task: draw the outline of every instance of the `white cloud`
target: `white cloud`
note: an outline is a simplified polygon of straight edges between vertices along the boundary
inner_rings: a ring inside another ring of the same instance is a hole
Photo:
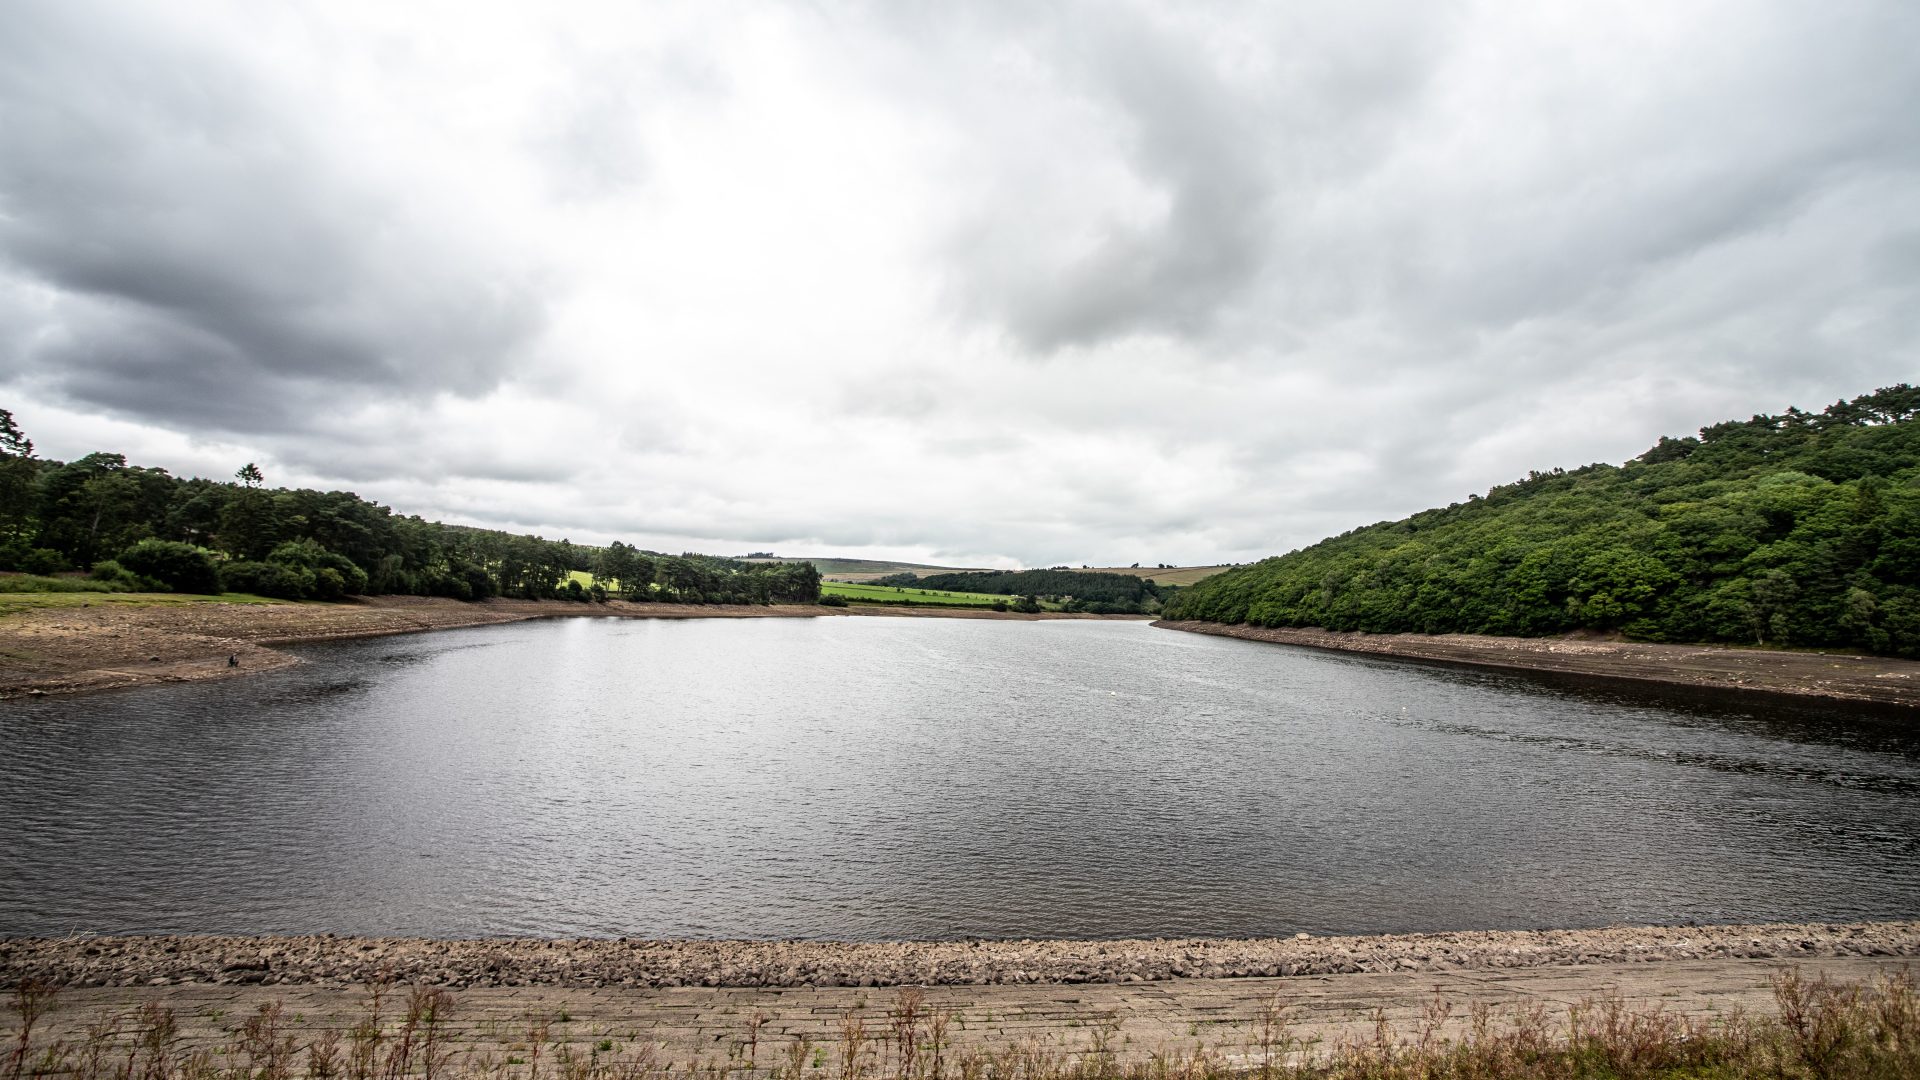
[[[1847,396],[1911,377],[1920,305],[1920,73],[1906,57],[1920,14],[1904,3],[1660,3],[1595,10],[1456,4],[985,7],[586,5],[557,10],[465,4],[28,3],[0,42],[0,400],[50,457],[110,448],[180,472],[220,476],[257,459],[277,482],[346,487],[423,516],[664,548],[869,553],[984,565],[1243,560],[1483,490],[1537,468],[1620,459],[1699,424]]]

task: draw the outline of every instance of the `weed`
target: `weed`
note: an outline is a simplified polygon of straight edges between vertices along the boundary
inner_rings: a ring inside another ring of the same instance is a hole
[[[1166,1047],[1122,1061],[1120,1048],[1130,1044],[1111,1015],[1084,1019],[1085,1041],[1076,1045],[1030,1040],[987,1051],[949,1046],[960,1015],[931,1007],[917,988],[900,990],[880,1024],[849,1009],[841,1016],[836,1055],[802,1035],[791,1038],[764,1071],[756,1062],[768,1017],[752,1011],[715,1039],[728,1047],[726,1059],[661,1060],[658,1046],[634,1036],[619,1044],[604,1027],[575,1041],[554,1034],[555,1014],[527,1013],[524,1033],[493,1026],[489,1037],[504,1058],[461,1049],[448,1029],[455,998],[444,990],[413,989],[403,1014],[384,1013],[385,990],[376,986],[363,1010],[346,1027],[296,1034],[281,1003],[262,1005],[211,1045],[190,1046],[170,1010],[153,1004],[91,1022],[69,1041],[44,1035],[55,995],[41,986],[14,987],[9,1001],[4,1080],[541,1080],[543,1071],[556,1080],[958,1080],[1634,1080],[1763,1076],[1784,1080],[1889,1080],[1920,1076],[1920,996],[1910,973],[1852,986],[1790,974],[1776,980],[1773,1013],[1696,1019],[1610,997],[1582,1002],[1559,1017],[1542,1004],[1502,1010],[1477,1002],[1462,1013],[1436,992],[1409,1027],[1398,1029],[1382,1013],[1357,1037],[1324,1047],[1298,1033],[1288,1003],[1276,996],[1260,1004],[1238,1045]]]

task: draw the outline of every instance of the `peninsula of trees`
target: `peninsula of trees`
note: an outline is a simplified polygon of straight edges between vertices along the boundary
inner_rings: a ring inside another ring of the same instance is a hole
[[[296,599],[331,599],[350,594],[414,594],[473,600],[496,596],[706,603],[810,603],[819,600],[819,575],[811,564],[764,564],[695,554],[669,555],[614,543],[604,548],[404,517],[349,492],[268,488],[255,465],[242,467],[231,482],[176,478],[163,469],[131,466],[120,453],[93,453],[72,462],[42,460],[6,410],[0,410],[0,569],[49,575],[72,570],[92,571],[88,587],[211,592],[227,591]]]
[[[1098,614],[1152,614],[1160,611],[1166,598],[1176,593],[1174,588],[1129,575],[1084,572],[1055,568],[1049,569],[947,573],[918,577],[909,573],[875,580],[874,584],[901,584],[921,589],[1037,598],[1058,602],[1068,611]]]
[[[1343,630],[1542,636],[1578,630],[1615,631],[1638,640],[1834,647],[1906,657],[1920,654],[1920,391],[1905,383],[1833,405],[1816,414],[1799,411],[1715,424],[1694,437],[1668,438],[1626,464],[1539,472],[1466,501],[1352,531],[1302,550],[1223,572],[1182,591],[1167,604],[1167,618]]]

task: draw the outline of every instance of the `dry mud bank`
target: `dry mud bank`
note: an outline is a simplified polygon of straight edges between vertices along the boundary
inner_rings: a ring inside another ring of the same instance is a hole
[[[1911,708],[1920,706],[1920,662],[1842,653],[1795,652],[1696,645],[1673,645],[1576,638],[1513,638],[1473,635],[1371,634],[1307,628],[1272,628],[1181,620],[1154,622],[1157,627],[1273,643],[1394,657],[1600,678],[1637,680],[1701,688],[1780,694]]]
[[[89,605],[28,609],[0,616],[0,697],[84,692],[158,682],[196,681],[274,669],[299,662],[274,646],[561,617],[692,618],[742,618],[901,615],[1016,619],[1093,617],[915,609],[866,610],[858,607],[635,604],[615,600],[605,604],[497,599],[473,603],[425,597],[383,596],[338,603],[241,604],[206,602],[148,606],[107,600]],[[239,667],[229,667],[229,656],[239,659]]]
[[[436,1042],[448,1051],[435,1075],[506,1080],[533,1072],[493,1068],[541,1043],[551,1056],[599,1064],[598,1077],[737,1076],[742,1064],[780,1074],[892,1076],[879,1062],[898,1060],[901,1037],[954,1063],[983,1055],[1027,1066],[1008,1070],[927,1067],[914,1075],[1119,1077],[1112,1065],[1146,1066],[1133,1078],[1291,1076],[1273,1065],[1323,1059],[1345,1045],[1372,1045],[1382,1034],[1413,1046],[1435,1037],[1462,1041],[1475,1035],[1475,1016],[1483,1011],[1502,1025],[1530,1015],[1547,1030],[1563,1031],[1578,1002],[1617,1003],[1652,1022],[1681,1016],[1697,1022],[1777,1014],[1776,977],[1786,972],[1854,988],[1901,977],[1908,960],[1853,957],[1841,959],[1676,961],[1478,972],[1349,974],[1292,979],[1197,980],[1102,986],[954,986],[891,990],[860,989],[478,987],[447,992]],[[247,1055],[246,1027],[274,1009],[281,1038],[296,1051],[366,1023],[371,1009],[371,987],[201,985],[64,988],[36,1030],[36,1045],[86,1046],[98,1031],[140,1033],[155,1009],[168,1010],[176,1054]],[[391,1027],[402,1019],[415,991],[388,990],[384,1016]],[[818,1071],[767,1068],[795,1057],[822,1050]],[[1605,1003],[1586,1014],[1607,1016]]]
[[[1561,931],[1472,932],[1331,938],[881,943],[365,938],[325,936],[271,937],[96,937],[0,939],[0,986],[26,981],[69,986],[212,984],[345,986],[380,981],[455,987],[753,987],[1130,983],[1179,979],[1491,970],[1660,961],[1781,960],[1920,956],[1920,921],[1855,924],[1781,924],[1709,927],[1640,927]]]

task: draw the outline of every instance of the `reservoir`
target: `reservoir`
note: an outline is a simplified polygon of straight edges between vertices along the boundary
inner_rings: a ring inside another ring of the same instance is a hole
[[[1139,622],[872,618],[633,620],[581,618],[296,647],[307,664],[245,678],[62,699],[0,701],[0,936],[146,932],[872,939],[1238,936],[1587,927],[1621,923],[1857,920],[1920,915],[1920,727],[1841,706],[1721,699],[1329,653],[1155,629]]]

